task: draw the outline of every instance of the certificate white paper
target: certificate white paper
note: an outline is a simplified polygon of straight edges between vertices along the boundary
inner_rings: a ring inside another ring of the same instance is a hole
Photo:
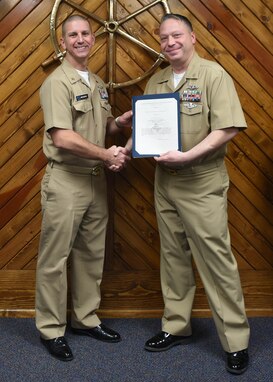
[[[133,96],[133,157],[146,157],[157,156],[168,151],[177,150],[181,150],[180,131],[180,97],[179,93],[167,93],[165,94],[157,94],[138,96]]]

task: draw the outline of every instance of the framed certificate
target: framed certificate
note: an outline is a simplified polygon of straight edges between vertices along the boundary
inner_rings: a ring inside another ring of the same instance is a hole
[[[159,156],[159,155],[168,151],[178,150],[181,151],[180,124],[180,93],[152,94],[132,97],[133,123],[133,140],[132,155],[134,158]]]

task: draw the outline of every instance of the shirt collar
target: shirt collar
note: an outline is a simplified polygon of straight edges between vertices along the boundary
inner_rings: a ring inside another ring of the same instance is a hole
[[[198,54],[195,52],[186,71],[184,75],[184,80],[189,79],[196,79],[199,77],[200,65],[201,60]],[[161,72],[161,76],[159,77],[157,82],[159,84],[170,81],[170,79],[172,76],[172,68],[173,67],[169,66],[166,69]]]
[[[89,85],[83,80],[83,79],[73,66],[64,58],[62,62],[62,68],[64,72],[69,80],[71,84],[75,84],[77,82],[81,82],[87,86]],[[92,82],[90,78],[90,85]],[[91,85],[91,89],[92,87],[92,85]]]

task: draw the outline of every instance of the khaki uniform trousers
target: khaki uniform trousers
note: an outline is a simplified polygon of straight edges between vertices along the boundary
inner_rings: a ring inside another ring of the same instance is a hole
[[[42,212],[43,216],[39,252],[37,265],[36,288],[36,325],[43,339],[50,339],[64,335],[67,321],[67,262],[69,257],[71,284],[71,326],[77,328],[95,327],[101,323],[96,314],[100,301],[100,285],[102,276],[105,246],[105,239],[108,216],[106,185],[105,175],[102,168],[98,171],[81,168],[76,171],[73,166],[67,166],[54,164],[47,166],[42,183]]]
[[[193,302],[196,289],[192,264],[193,257],[204,286],[216,327],[223,349],[228,352],[234,352],[247,348],[249,340],[249,327],[246,315],[240,280],[236,261],[231,251],[230,238],[227,223],[227,192],[229,184],[229,179],[224,163],[220,160],[190,168],[174,171],[161,168],[157,165],[155,183],[155,202],[161,245],[161,285],[165,306],[161,329],[174,335],[190,335],[192,331],[190,321]]]

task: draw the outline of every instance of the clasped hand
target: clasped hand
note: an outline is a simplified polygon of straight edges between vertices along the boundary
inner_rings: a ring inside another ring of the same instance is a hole
[[[107,158],[105,162],[104,162],[106,167],[110,170],[116,172],[118,172],[122,170],[126,166],[128,162],[131,158],[130,155],[130,151],[124,147],[114,145],[107,149]]]

